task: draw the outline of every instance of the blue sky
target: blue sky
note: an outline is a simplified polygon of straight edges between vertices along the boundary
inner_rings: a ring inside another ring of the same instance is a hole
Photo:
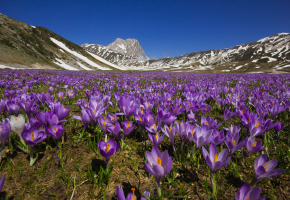
[[[202,0],[197,1],[193,0],[163,0],[104,0],[100,1],[72,0],[68,1],[62,0],[52,0],[46,1],[34,0],[0,0],[0,12],[14,19],[36,26],[42,26],[47,28],[67,39],[79,45],[85,43],[107,45],[111,43],[117,38],[127,39],[128,38],[133,38],[137,39],[147,55],[151,58],[162,58],[166,56],[174,57],[200,51],[213,49],[230,48],[236,45],[257,41],[262,38],[283,32],[290,32],[290,0]]]

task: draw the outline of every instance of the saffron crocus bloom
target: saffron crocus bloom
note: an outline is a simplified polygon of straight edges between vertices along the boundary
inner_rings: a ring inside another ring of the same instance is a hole
[[[197,149],[202,146],[206,145],[212,142],[213,138],[212,139],[212,134],[213,130],[211,130],[207,127],[206,126],[204,127],[200,127],[198,126],[195,130],[193,134],[192,138],[196,145],[196,147]]]
[[[4,146],[6,142],[9,137],[9,135],[11,131],[11,127],[9,121],[8,117],[7,119],[6,117],[2,122],[1,124],[0,122],[0,134],[1,148],[1,152],[4,148]]]
[[[113,125],[107,128],[108,132],[112,133],[114,135],[120,139],[121,141],[121,136],[120,132],[121,128],[120,130],[120,124],[118,122],[114,124],[111,124]]]
[[[168,137],[170,138],[174,151],[175,151],[174,140],[175,132],[175,128],[172,124],[169,128],[166,124],[164,127],[164,130],[162,127],[161,129],[164,134]]]
[[[132,193],[129,193],[127,196],[127,198],[125,198],[124,192],[121,186],[119,184],[117,187],[117,196],[118,200],[137,200],[137,198],[135,194],[135,188],[130,189],[132,190]],[[145,191],[144,193],[148,198],[150,197],[150,193],[149,191]],[[141,200],[145,200],[147,199],[143,196],[142,195]]]
[[[214,129],[219,127],[222,123],[222,122],[218,124],[217,125],[217,120],[215,120],[208,115],[207,117],[202,116],[201,119],[201,125],[204,126],[204,125],[208,126],[209,129]]]
[[[284,127],[284,123],[279,123],[273,128],[274,130],[274,131],[278,132],[282,130]]]
[[[169,155],[167,150],[162,153],[164,154],[161,154],[160,150],[159,150],[157,145],[154,145],[151,152],[146,151],[146,154],[148,163],[145,163],[144,166],[146,171],[150,174],[155,176],[156,183],[160,186],[160,182],[162,178],[170,172],[172,168],[172,159]]]
[[[148,136],[153,145],[157,145],[158,146],[162,141],[164,137],[164,132],[160,137],[158,132],[155,133],[155,134],[155,136],[154,136],[149,133]]]
[[[17,117],[13,115],[10,116],[10,120],[11,130],[16,133],[17,133],[17,134],[21,139],[21,134],[24,128],[25,123],[25,119],[23,115],[21,114],[20,113]]]
[[[188,117],[189,122],[199,122],[195,119],[195,115],[192,111],[191,109],[189,114],[187,114],[187,119]]]
[[[249,137],[246,144],[247,150],[245,155],[250,154],[248,153],[253,153],[261,151],[264,147],[264,145],[262,148],[261,143],[261,141],[260,140],[256,141],[255,142],[253,137]]]
[[[59,91],[57,94],[57,98],[58,96],[59,101],[66,98],[65,96],[64,98],[65,93],[63,91]]]
[[[44,129],[40,129],[39,131],[38,127],[31,127],[31,125],[29,124],[25,124],[24,128],[21,135],[22,137],[28,145],[32,148],[37,144],[44,141],[45,140],[47,136]]]
[[[74,118],[83,122],[84,126],[84,131],[88,125],[92,120],[91,117],[88,112],[88,108],[85,108],[81,110],[81,115],[83,116],[79,117],[81,116],[75,116],[74,114],[72,118]]]
[[[156,133],[161,130],[161,127],[159,122],[157,126],[156,123],[156,121],[149,127],[146,126],[145,129],[150,132],[155,134]]]
[[[285,172],[287,170],[281,169],[274,169],[277,165],[278,164],[278,160],[272,160],[267,162],[267,155],[265,154],[263,154],[255,160],[254,166],[256,174],[256,181],[257,181],[263,178],[271,177],[279,175]]]
[[[236,115],[235,112],[231,112],[231,110],[226,108],[224,112],[224,121],[226,121],[231,118],[235,116]]]
[[[229,150],[231,156],[235,151],[236,151],[240,149],[244,146],[245,146],[248,139],[247,137],[244,139],[239,143],[239,134],[238,132],[233,136],[230,135],[232,134],[227,134],[226,139],[226,144]]]
[[[249,183],[246,183],[241,186],[241,187],[238,191],[236,195],[236,200],[266,200],[266,197],[259,198],[260,196],[260,189],[259,187],[255,187],[251,189],[251,187]]]
[[[120,148],[120,144],[115,142],[116,141],[112,138],[107,142],[106,142],[102,140],[98,143],[98,147],[100,150],[100,154],[104,157],[105,157],[108,164],[110,157],[116,153],[119,149]]]
[[[63,133],[64,131],[64,125],[63,127],[62,123],[57,123],[59,124],[51,124],[51,127],[48,127],[47,125],[46,129],[47,133],[53,137],[54,138],[58,140]]]
[[[227,160],[226,158],[228,154],[228,150],[226,149],[225,149],[219,154],[218,154],[216,146],[213,142],[210,146],[209,150],[209,154],[208,152],[203,146],[202,148],[202,152],[207,164],[209,167],[212,174],[213,174],[219,169],[227,165],[230,161],[231,157],[230,156]]]
[[[134,130],[135,126],[132,121],[125,120],[122,124],[122,128],[125,135],[126,136]]]
[[[240,132],[241,128],[240,129],[240,125],[236,126],[235,127],[232,123],[231,126],[229,128],[225,127],[222,128],[227,131],[227,134],[230,134],[232,136],[239,132]]]
[[[4,185],[5,179],[5,175],[4,173],[0,181],[0,193]]]
[[[225,140],[226,138],[224,134],[224,130],[223,129],[220,131],[217,130],[219,129],[214,129],[212,134],[213,136],[212,135],[213,139],[213,143],[216,145],[222,144]]]

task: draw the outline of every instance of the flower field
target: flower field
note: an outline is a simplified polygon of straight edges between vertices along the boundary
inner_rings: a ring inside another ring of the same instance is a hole
[[[0,161],[0,199],[125,199],[133,200],[182,199],[210,199],[243,200],[290,199],[290,125],[289,120],[290,98],[290,74],[209,74],[185,73],[119,72],[31,71],[9,70],[0,70],[0,138],[1,144]]]

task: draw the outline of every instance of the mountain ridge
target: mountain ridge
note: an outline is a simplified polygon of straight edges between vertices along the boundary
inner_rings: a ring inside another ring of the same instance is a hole
[[[266,37],[254,42],[233,46],[235,47],[221,49],[204,51],[187,53],[187,54],[171,58],[151,59],[143,61],[137,60],[131,57],[127,57],[118,52],[109,50],[105,47],[96,44],[92,45],[86,44],[80,45],[85,49],[103,57],[113,63],[120,66],[127,67],[127,69],[138,70],[152,70],[175,71],[185,70],[188,71],[201,71],[203,70],[208,71],[212,70],[214,72],[236,72],[234,73],[251,71],[258,72],[259,70],[263,72],[269,72],[278,71],[282,69],[288,71],[288,65],[290,65],[290,33],[279,33],[272,36]]]

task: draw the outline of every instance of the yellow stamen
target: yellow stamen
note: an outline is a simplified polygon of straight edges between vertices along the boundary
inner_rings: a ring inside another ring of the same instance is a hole
[[[174,111],[175,112],[177,108],[175,108]]]
[[[206,105],[205,112],[207,110],[207,106]]]
[[[103,123],[104,127],[106,123],[104,119]]]
[[[143,107],[142,109],[142,115],[143,113]]]
[[[15,122],[16,121],[19,119],[15,118]]]
[[[218,155],[219,154],[215,154],[214,161],[215,163],[217,161]]]
[[[128,129],[129,127],[130,123],[129,120],[126,128]]]
[[[170,131],[170,133],[172,129],[171,125],[169,129]]]
[[[158,133],[156,133],[155,137],[158,142]]]
[[[93,111],[96,116],[96,110],[93,110]]]
[[[111,118],[112,121],[114,121],[114,118]]]
[[[265,105],[265,109],[267,105],[267,104],[266,102]]]
[[[193,137],[194,130],[193,128],[191,134]]]
[[[136,197],[134,193],[135,193],[135,188],[132,188],[131,190],[133,194],[132,193],[131,200],[136,200]]]
[[[56,133],[57,131],[57,130],[54,126],[53,130],[54,129]]]
[[[25,103],[26,105],[26,102]]]
[[[34,137],[34,132],[32,132],[31,135],[31,141],[33,141]]]
[[[234,139],[232,143],[234,144],[232,145],[235,145],[236,141]]]
[[[251,118],[248,118],[248,122],[250,122]]]
[[[147,107],[149,107],[149,101],[147,104]]]
[[[253,143],[253,147],[255,147],[257,143],[256,141]]]
[[[259,125],[260,121],[258,121],[256,125],[257,129],[258,128],[260,124]]]
[[[158,157],[157,160],[157,164],[160,165],[161,165],[161,158]]]
[[[139,121],[142,121],[141,117],[139,115]]]
[[[154,129],[156,129],[156,122],[154,122]]]
[[[268,163],[265,163],[264,166],[265,171],[268,167]]]
[[[109,151],[110,143],[108,143],[106,147],[106,152],[108,152]]]

